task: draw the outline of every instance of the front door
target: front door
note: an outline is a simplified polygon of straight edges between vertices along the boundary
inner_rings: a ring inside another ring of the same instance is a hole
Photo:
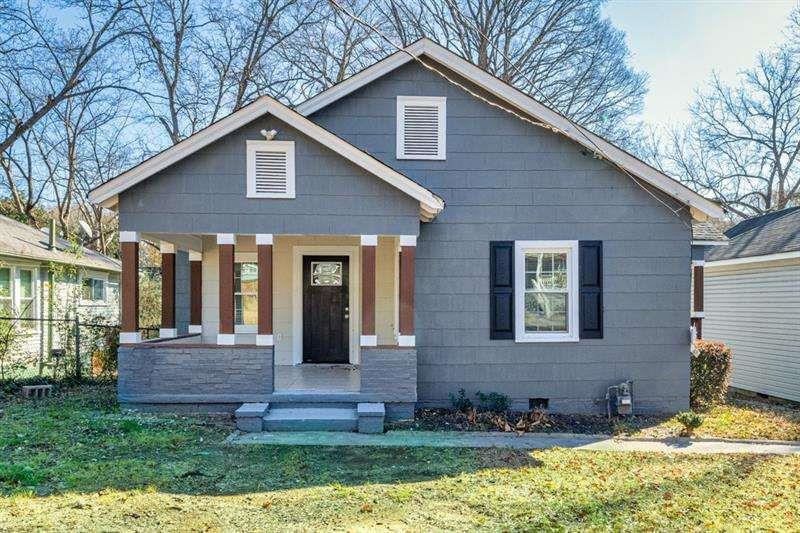
[[[303,363],[349,363],[349,265],[348,256],[303,256]]]

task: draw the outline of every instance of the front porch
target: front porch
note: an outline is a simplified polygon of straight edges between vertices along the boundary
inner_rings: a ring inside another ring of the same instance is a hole
[[[119,357],[119,398],[122,403],[134,406],[182,405],[187,408],[229,411],[247,402],[386,402],[388,417],[395,413],[409,415],[416,400],[416,354],[413,315],[415,236],[389,235],[334,235],[142,234],[122,231],[122,322]],[[162,263],[162,321],[159,338],[143,342],[138,333],[138,247],[141,240],[160,243]]]

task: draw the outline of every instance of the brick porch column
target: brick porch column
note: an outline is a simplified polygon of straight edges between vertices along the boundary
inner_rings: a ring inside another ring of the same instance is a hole
[[[219,328],[217,339],[217,345],[235,345],[234,322],[234,256],[235,234],[217,234],[217,239],[219,258]]]
[[[122,269],[121,278],[121,313],[120,344],[141,343],[141,335],[138,330],[139,286],[138,272],[139,246],[139,233],[131,231],[120,231],[119,237],[120,241]]]
[[[697,339],[702,339],[702,320],[704,317],[704,267],[705,261],[701,260],[692,260],[693,280],[693,307],[691,315],[691,323],[695,328]]]
[[[373,347],[377,346],[377,339],[375,325],[375,295],[376,291],[375,282],[377,235],[361,235],[361,325],[360,346],[365,347]]]
[[[257,346],[274,346],[273,325],[273,275],[272,268],[273,234],[256,234],[258,270],[258,321],[256,341]]]
[[[190,313],[188,329],[189,334],[202,334],[202,252],[189,252],[190,302]]]
[[[415,347],[414,310],[415,257],[416,245],[416,235],[400,235],[400,241],[399,316],[399,329],[398,346]]]
[[[159,338],[173,338],[177,336],[176,322],[175,317],[175,290],[176,286],[175,277],[175,267],[176,263],[175,248],[173,244],[163,241],[160,243],[161,261],[161,325],[159,331]]]

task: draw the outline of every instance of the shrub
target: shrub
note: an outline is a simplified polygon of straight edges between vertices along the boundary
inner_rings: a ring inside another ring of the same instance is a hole
[[[461,387],[457,396],[451,393],[449,397],[452,404],[455,409],[462,412],[466,412],[472,409],[473,405],[472,401],[466,397],[466,391]]]
[[[503,413],[507,411],[510,405],[510,401],[509,397],[501,393],[494,392],[484,393],[478,391],[476,395],[480,403],[481,408],[484,410],[496,413]]]
[[[690,411],[685,411],[677,414],[675,418],[683,427],[681,434],[684,436],[691,436],[694,432],[694,430],[701,426],[704,420],[703,416],[697,413]]]
[[[699,340],[695,342],[696,353],[691,356],[690,403],[693,409],[703,409],[708,408],[724,400],[727,393],[731,368],[731,350],[723,342]]]

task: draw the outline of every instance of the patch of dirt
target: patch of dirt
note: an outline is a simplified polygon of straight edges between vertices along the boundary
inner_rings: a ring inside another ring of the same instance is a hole
[[[511,411],[504,414],[497,414],[489,412],[463,412],[450,409],[416,409],[415,420],[395,425],[398,428],[417,430],[442,431],[500,431],[597,434],[628,434],[648,427],[657,426],[669,418],[668,416],[639,416],[609,419],[602,415],[572,415],[549,413],[538,411],[525,412]]]

